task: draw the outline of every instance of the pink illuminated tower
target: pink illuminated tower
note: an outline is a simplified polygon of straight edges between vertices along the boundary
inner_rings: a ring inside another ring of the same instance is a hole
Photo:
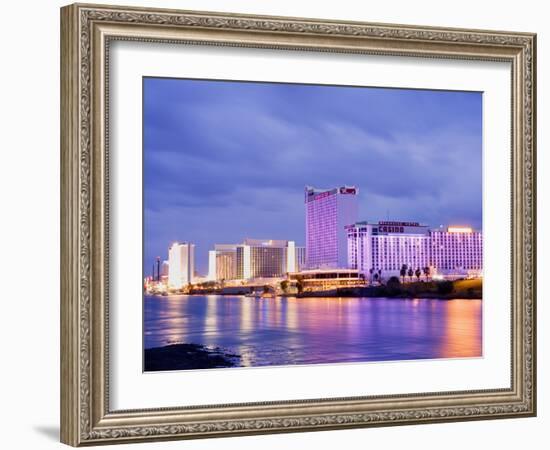
[[[347,238],[346,225],[354,224],[357,220],[358,212],[357,199],[358,189],[354,186],[344,186],[326,190],[306,186],[305,191],[306,226],[306,265],[308,269],[331,268],[347,268],[348,264],[347,257]]]

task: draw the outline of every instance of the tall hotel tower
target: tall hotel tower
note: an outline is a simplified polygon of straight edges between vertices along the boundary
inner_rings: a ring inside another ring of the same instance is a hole
[[[306,185],[305,192],[306,226],[306,265],[309,269],[332,268],[348,268],[347,251],[347,234],[345,226],[356,223],[358,212],[357,198],[358,190],[355,186],[344,186],[326,190],[317,189]]]
[[[190,243],[178,243],[176,242],[170,247],[169,252],[168,279],[168,286],[175,289],[179,289],[192,283],[194,275],[194,253],[195,245]]]

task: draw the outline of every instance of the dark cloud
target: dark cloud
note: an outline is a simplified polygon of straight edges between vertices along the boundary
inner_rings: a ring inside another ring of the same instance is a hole
[[[174,240],[188,240],[196,243],[198,269],[205,272],[208,250],[214,243],[239,242],[245,237],[293,239],[303,244],[304,234],[303,187],[307,184],[324,187],[355,183],[360,189],[360,213],[363,220],[398,219],[417,220],[436,226],[453,222],[481,227],[482,97],[480,93],[392,89],[340,87],[161,79],[144,79],[144,135],[145,269],[155,255],[166,255],[168,243]]]

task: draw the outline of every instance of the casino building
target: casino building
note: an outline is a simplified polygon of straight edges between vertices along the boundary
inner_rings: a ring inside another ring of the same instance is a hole
[[[358,213],[357,197],[358,191],[355,186],[343,186],[331,189],[318,189],[306,185],[305,190],[306,234],[306,265],[308,269],[323,269],[347,267],[348,263],[347,236],[345,226],[356,222]]]
[[[418,268],[422,269],[429,265],[429,247],[430,238],[428,226],[413,222],[398,222],[382,221],[377,223],[359,222],[346,227],[348,242],[348,263],[350,268],[355,268],[368,275],[371,269],[375,271],[382,270],[384,277],[398,275],[403,264],[416,270]]]
[[[430,230],[428,226],[415,222],[380,221],[376,223],[360,222],[346,226],[348,249],[348,267],[359,270],[367,276],[380,270],[383,278],[400,275],[401,266],[406,265],[414,271],[428,267],[431,275],[454,276],[480,276],[482,272],[482,233],[466,227],[449,227],[445,229]]]

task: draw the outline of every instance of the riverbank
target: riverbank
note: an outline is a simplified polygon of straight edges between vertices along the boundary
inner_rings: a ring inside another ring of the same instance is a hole
[[[482,279],[472,279],[470,280],[444,281],[422,281],[407,283],[388,283],[384,285],[363,287],[339,288],[324,291],[304,292],[296,296],[300,298],[315,297],[362,297],[375,298],[379,297],[400,298],[413,298],[442,299],[446,300],[457,299],[482,299]]]
[[[395,277],[384,284],[373,286],[345,287],[330,289],[322,291],[317,290],[313,291],[306,290],[300,293],[292,292],[277,292],[276,297],[295,297],[299,298],[318,297],[333,297],[402,298],[428,298],[449,300],[454,299],[482,299],[482,279],[467,279],[452,281],[440,280],[420,281],[401,283]],[[193,288],[185,295],[218,295],[237,296],[248,295],[253,292],[253,287],[243,286],[238,286],[219,289],[210,289]]]
[[[240,359],[239,355],[228,353],[219,348],[210,349],[202,345],[194,344],[171,344],[166,346],[147,349],[144,352],[144,361],[145,371],[185,370],[215,368],[224,368],[237,366]]]

